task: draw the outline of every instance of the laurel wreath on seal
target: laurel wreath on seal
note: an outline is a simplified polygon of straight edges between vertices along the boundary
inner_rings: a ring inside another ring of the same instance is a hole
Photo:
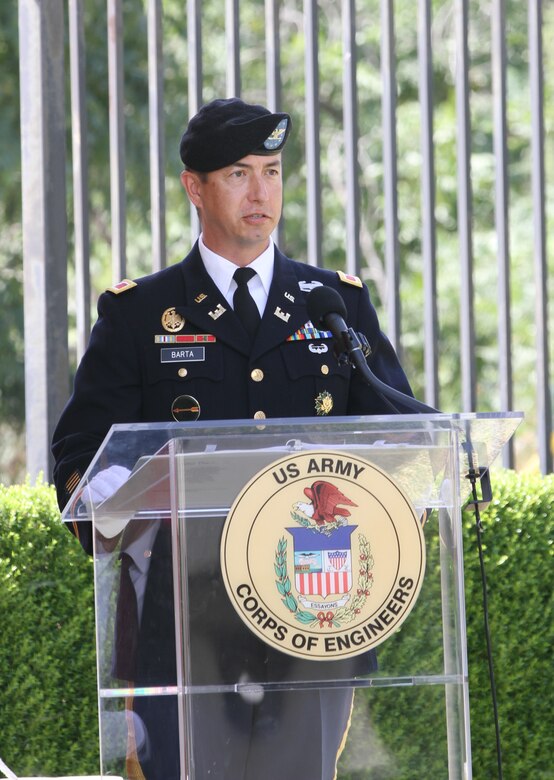
[[[300,623],[312,627],[318,625],[322,629],[326,623],[328,627],[339,627],[344,623],[351,622],[360,612],[370,592],[373,582],[372,570],[374,562],[369,543],[363,534],[359,534],[359,545],[360,549],[359,560],[359,571],[356,594],[347,606],[341,607],[335,612],[329,611],[325,613],[321,612],[316,615],[309,611],[301,609],[292,593],[291,584],[287,571],[287,541],[284,536],[279,541],[276,549],[274,566],[277,577],[276,584],[278,590],[282,597],[281,601]]]

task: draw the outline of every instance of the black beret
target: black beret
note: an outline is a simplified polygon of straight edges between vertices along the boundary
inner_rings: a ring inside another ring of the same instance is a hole
[[[180,156],[185,166],[199,172],[209,172],[231,165],[249,154],[268,155],[281,151],[286,141],[291,125],[290,115],[283,113],[272,113],[262,105],[248,104],[237,98],[215,100],[203,106],[190,121],[180,143]]]

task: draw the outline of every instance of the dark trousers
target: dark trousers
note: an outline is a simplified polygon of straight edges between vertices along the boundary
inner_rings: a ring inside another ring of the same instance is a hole
[[[345,740],[352,705],[352,691],[347,689],[317,689],[313,690],[266,692],[259,704],[251,704],[238,693],[193,695],[190,704],[191,780],[310,780],[333,780],[338,756]],[[179,765],[179,735],[177,719],[177,701],[172,697],[156,697],[151,699],[135,700],[135,712],[142,719],[147,737],[139,749],[139,760],[146,780],[182,780]]]
[[[375,670],[375,655],[371,652],[357,658],[334,662],[310,662],[293,658],[268,647],[251,633],[229,603],[213,549],[218,549],[221,528],[216,528],[213,544],[206,544],[206,528],[189,530],[189,549],[196,551],[191,558],[196,571],[189,573],[189,645],[185,650],[190,666],[190,684],[194,687],[228,687],[241,680],[279,684],[280,691],[257,689],[262,694],[254,699],[242,693],[194,693],[188,701],[188,725],[192,750],[190,762],[195,780],[334,780],[337,757],[347,730],[352,705],[352,692],[345,681],[353,675],[363,675]],[[138,686],[176,685],[173,593],[169,536],[161,531],[154,548],[139,640]],[[137,751],[146,780],[185,780],[180,778],[178,711],[176,699],[169,696],[135,697],[134,712],[143,722],[146,738]],[[292,690],[295,681],[312,681],[313,689]],[[344,679],[345,687],[315,687],[329,685]]]

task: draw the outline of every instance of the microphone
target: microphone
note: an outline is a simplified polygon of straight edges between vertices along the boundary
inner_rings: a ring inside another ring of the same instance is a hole
[[[393,403],[399,403],[413,412],[433,414],[441,412],[408,395],[399,391],[383,382],[372,372],[367,363],[363,345],[368,343],[363,333],[359,336],[346,324],[347,310],[344,301],[339,293],[333,288],[322,285],[312,289],[307,297],[307,310],[312,323],[316,328],[323,327],[332,333],[335,344],[335,353],[340,364],[345,357],[355,370],[359,371],[366,384],[376,391],[379,395],[396,414],[400,411]]]
[[[307,298],[307,310],[311,320],[315,327],[324,327],[331,332],[335,341],[335,349],[338,359],[345,350],[348,354],[352,351],[356,351],[352,361],[359,361],[355,345],[350,344],[349,329],[345,321],[347,310],[344,301],[338,292],[333,288],[321,285],[312,289]]]

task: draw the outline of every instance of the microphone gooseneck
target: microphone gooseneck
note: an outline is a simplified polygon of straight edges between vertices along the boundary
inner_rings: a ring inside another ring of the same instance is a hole
[[[372,372],[367,363],[360,337],[346,324],[347,308],[340,294],[333,288],[321,285],[312,289],[307,298],[307,310],[314,327],[323,327],[332,333],[335,344],[335,351],[340,362],[345,354],[352,367],[358,370],[365,382],[385,400],[396,414],[400,410],[393,404],[397,403],[412,412],[434,414],[439,413],[437,409],[429,406],[411,396],[401,392],[383,382]]]

